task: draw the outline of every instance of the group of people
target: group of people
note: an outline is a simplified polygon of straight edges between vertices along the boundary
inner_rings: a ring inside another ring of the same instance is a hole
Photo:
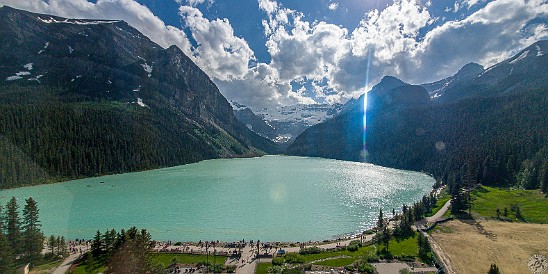
[[[87,241],[83,239],[75,239],[74,241],[70,240],[69,239],[68,248],[70,254],[75,254],[79,253],[81,255],[89,250],[90,250],[91,245],[91,241]]]

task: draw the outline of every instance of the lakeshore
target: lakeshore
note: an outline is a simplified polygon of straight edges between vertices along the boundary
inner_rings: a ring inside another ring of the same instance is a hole
[[[91,178],[62,183],[5,190],[0,191],[0,196],[15,197],[20,200],[32,196],[39,204],[43,230],[46,235],[64,235],[67,239],[88,238],[98,230],[119,229],[130,226],[146,228],[159,241],[177,239],[188,242],[213,239],[226,242],[238,241],[242,238],[273,242],[278,241],[294,242],[331,240],[359,233],[373,226],[380,208],[387,212],[404,204],[411,204],[430,191],[435,179],[422,173],[398,170],[361,163],[316,158],[277,156],[267,156],[256,158],[208,160],[198,163],[149,171]]]

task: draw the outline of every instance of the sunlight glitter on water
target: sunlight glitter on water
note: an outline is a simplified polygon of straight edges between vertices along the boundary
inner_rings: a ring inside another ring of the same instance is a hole
[[[191,241],[209,239],[228,241],[247,239],[259,239],[267,241],[295,241],[322,240],[365,230],[375,223],[379,208],[387,212],[400,208],[403,203],[411,204],[430,191],[434,180],[425,174],[384,168],[370,164],[315,158],[279,156],[266,156],[252,159],[224,159],[204,161],[199,163],[157,170],[91,178],[63,183],[0,191],[1,195],[8,197],[13,195],[21,199],[33,196],[38,204],[45,235],[64,235],[68,238],[91,238],[97,230],[126,228],[133,225],[149,230],[155,239]]]

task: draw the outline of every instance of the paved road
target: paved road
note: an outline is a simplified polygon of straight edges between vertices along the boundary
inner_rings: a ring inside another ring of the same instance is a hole
[[[451,200],[448,200],[444,205],[437,213],[432,216],[428,217],[425,218],[427,223],[432,223],[441,219],[448,209],[451,203]]]
[[[53,274],[62,274],[66,273],[66,272],[73,263],[77,260],[80,255],[81,254],[71,254],[70,256],[65,259],[61,265],[54,270]]]
[[[428,233],[421,231],[422,234],[427,237],[433,250],[443,265],[445,265],[445,270],[447,274],[456,274],[457,272],[455,271],[449,258],[447,255],[439,245]],[[430,217],[426,217],[425,219],[420,222],[417,222],[416,227],[420,227],[425,224],[430,223],[430,224],[442,219],[442,217],[447,211],[450,205],[451,201],[452,200],[448,200],[444,205],[437,213]]]

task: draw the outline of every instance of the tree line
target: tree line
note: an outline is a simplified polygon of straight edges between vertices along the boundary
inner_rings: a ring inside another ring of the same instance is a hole
[[[20,208],[15,197],[13,197],[6,203],[5,210],[0,203],[0,273],[14,273],[17,266],[28,263],[33,266],[42,261],[43,257],[41,254],[43,248],[44,238],[41,229],[41,224],[39,218],[39,211],[35,200],[31,197],[25,200],[25,205],[22,212],[22,219],[20,215]]]
[[[288,149],[288,154],[331,158],[356,161],[365,161],[382,166],[426,172],[448,184],[450,189],[458,189],[478,184],[502,187],[517,187],[527,189],[540,189],[546,194],[548,190],[548,112],[548,92],[542,90],[527,90],[507,95],[464,99],[456,102],[439,104],[433,103],[417,106],[402,106],[390,109],[372,109],[367,111],[366,150],[364,153],[363,106],[356,107],[330,120],[307,129]],[[335,144],[332,140],[339,140]]]
[[[436,205],[437,201],[437,197],[433,194],[423,195],[422,199],[416,202],[411,206],[403,205],[400,213],[396,213],[395,209],[392,210],[392,221],[396,222],[392,230],[389,226],[389,222],[382,210],[380,209],[375,229],[376,231],[374,241],[380,246],[384,246],[384,250],[378,250],[378,253],[385,257],[390,257],[391,255],[388,249],[391,238],[404,239],[416,236],[416,232],[413,228],[416,221],[418,221],[431,214],[433,209]],[[418,233],[417,240],[419,257],[425,262],[431,262],[433,259],[429,242],[427,238],[420,233]]]
[[[151,111],[147,108],[122,103],[105,101],[89,102],[69,102],[61,100],[56,94],[62,92],[45,88],[13,88],[4,87],[0,92],[0,161],[0,188],[5,188],[77,178],[135,171],[195,162],[205,159],[218,157],[221,146],[210,134],[209,129],[198,127],[190,122],[175,109],[166,109],[156,112]],[[36,97],[19,97],[26,92]]]
[[[161,272],[161,267],[153,262],[151,253],[154,243],[151,239],[151,235],[144,229],[139,230],[135,227],[131,227],[130,229],[117,232],[115,229],[107,230],[103,233],[98,230],[91,244],[91,252],[85,253],[82,261],[85,266],[86,272],[91,273],[99,266],[107,265],[107,273],[157,273]]]

